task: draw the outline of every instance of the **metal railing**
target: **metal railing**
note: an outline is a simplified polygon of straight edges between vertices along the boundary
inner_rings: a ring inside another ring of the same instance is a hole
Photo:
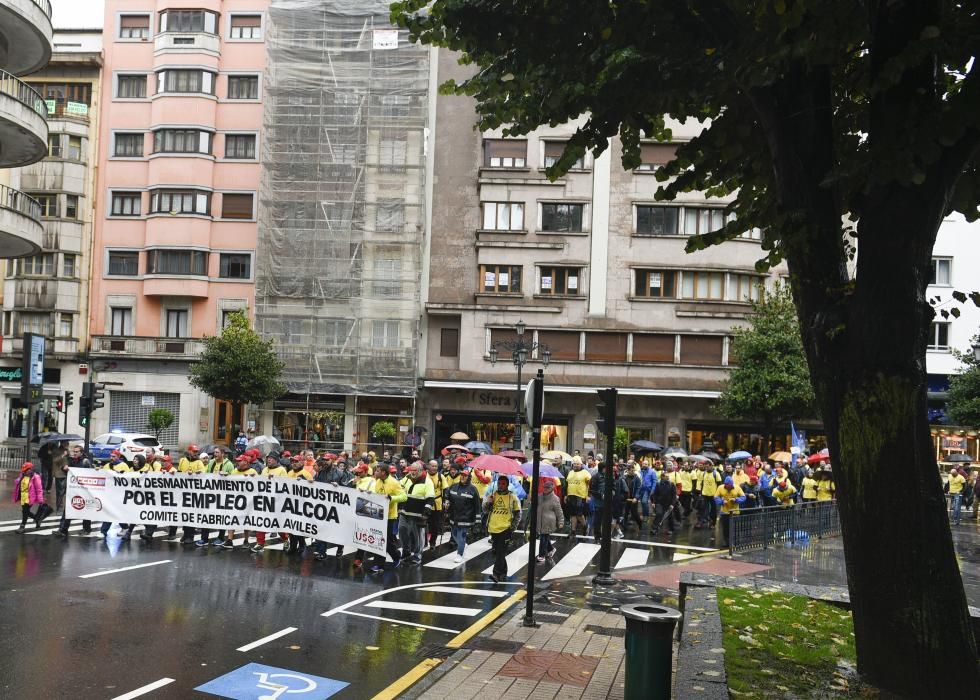
[[[33,0],[34,4],[41,8],[45,13],[50,20],[52,17],[52,5],[50,0]]]
[[[198,356],[204,351],[204,342],[199,339],[152,337],[110,336],[92,336],[92,352],[97,353],[125,354],[149,356],[156,355],[177,355]]]
[[[8,472],[19,473],[21,467],[24,462],[25,452],[24,445],[18,446],[0,446],[0,472]],[[40,462],[37,453],[38,446],[36,444],[32,446],[32,461],[40,472]]]
[[[9,96],[17,100],[29,108],[33,110],[46,120],[48,113],[47,106],[44,100],[38,92],[27,84],[6,71],[0,70],[0,92]]]
[[[733,554],[738,551],[756,548],[766,548],[778,542],[787,542],[794,543],[824,536],[835,536],[841,534],[838,509],[836,501],[798,503],[791,507],[772,506],[751,509],[732,516],[729,527],[729,553]]]
[[[41,205],[36,199],[25,193],[4,185],[0,185],[0,207],[14,211],[31,218],[40,224],[41,223],[42,209]]]

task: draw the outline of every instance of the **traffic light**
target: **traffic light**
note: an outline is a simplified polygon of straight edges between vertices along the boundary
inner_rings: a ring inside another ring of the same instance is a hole
[[[73,405],[73,392],[67,390],[64,394],[64,401],[63,403],[64,407],[64,411],[67,412],[68,408]]]
[[[80,398],[79,409],[79,425],[83,426],[83,427],[88,425],[90,412],[91,392],[92,385],[89,381],[82,385],[82,394]]]
[[[617,389],[612,388],[598,390],[598,395],[602,403],[596,404],[598,415],[596,423],[598,431],[603,434],[608,435],[615,433],[617,393]],[[611,442],[607,449],[610,453],[611,458]]]
[[[104,407],[102,400],[105,396],[104,392],[106,385],[103,383],[90,383],[91,389],[89,400],[89,405],[90,413],[94,413],[98,409]]]
[[[64,405],[63,398],[59,396],[56,400],[56,411],[60,413],[64,411]]]

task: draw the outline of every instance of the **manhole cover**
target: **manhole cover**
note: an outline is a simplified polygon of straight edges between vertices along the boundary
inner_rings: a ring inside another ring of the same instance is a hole
[[[515,654],[523,648],[523,642],[517,641],[487,638],[483,639],[479,638],[475,638],[468,642],[464,645],[466,649],[498,653]]]
[[[591,625],[586,625],[584,631],[611,637],[625,637],[625,629],[610,627],[599,626],[590,624]]]

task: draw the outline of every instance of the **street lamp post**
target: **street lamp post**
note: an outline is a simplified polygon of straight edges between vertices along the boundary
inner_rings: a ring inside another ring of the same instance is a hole
[[[537,352],[544,367],[548,366],[551,356],[551,352],[547,345],[525,340],[526,324],[520,319],[515,326],[516,334],[516,340],[503,340],[494,342],[489,349],[489,357],[492,365],[495,365],[501,350],[510,352],[513,363],[517,370],[515,425],[513,443],[513,449],[521,451],[522,391],[522,369],[529,359]]]

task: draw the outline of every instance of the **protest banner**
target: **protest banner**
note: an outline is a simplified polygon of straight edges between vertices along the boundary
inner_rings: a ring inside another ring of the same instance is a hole
[[[68,518],[127,523],[217,529],[241,529],[268,532],[285,532],[341,545],[349,545],[383,555],[386,547],[388,498],[384,496],[307,480],[234,475],[198,474],[129,473],[119,474],[107,470],[69,469],[66,508]]]

